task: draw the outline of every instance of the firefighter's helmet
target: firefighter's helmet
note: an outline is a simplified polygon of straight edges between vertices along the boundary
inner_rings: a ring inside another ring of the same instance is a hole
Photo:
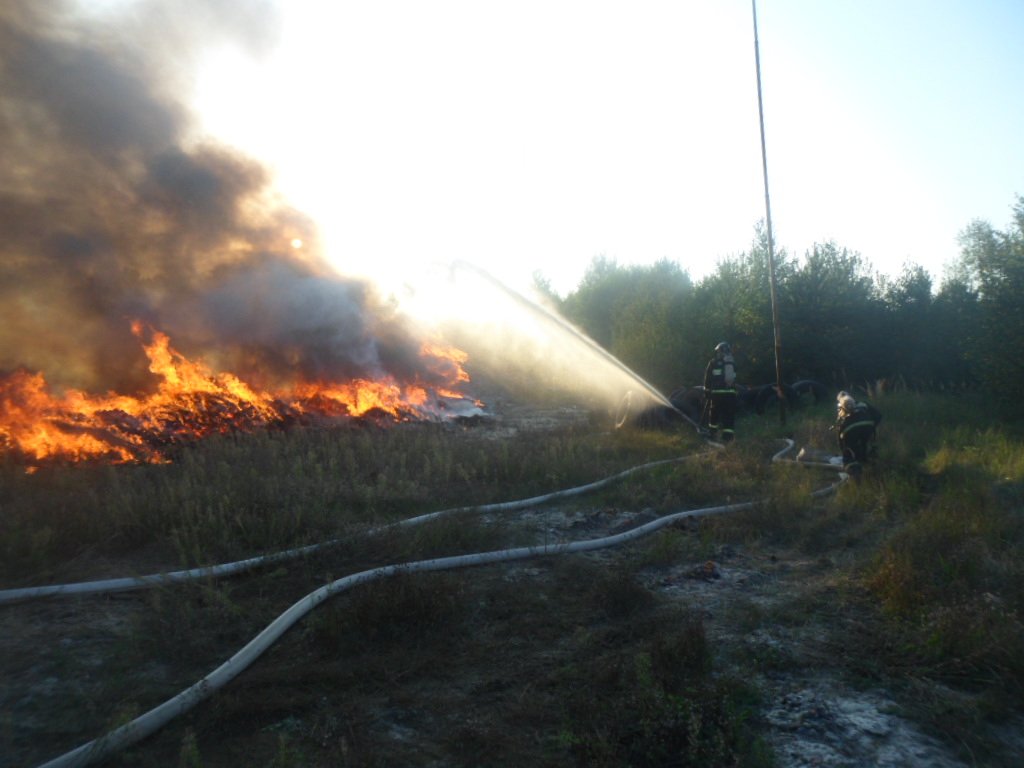
[[[855,409],[856,404],[852,396],[845,391],[841,391],[837,397],[837,411],[840,413],[850,413]]]
[[[721,342],[716,345],[714,352],[718,355],[726,355],[731,354],[731,350],[730,345],[726,342]]]

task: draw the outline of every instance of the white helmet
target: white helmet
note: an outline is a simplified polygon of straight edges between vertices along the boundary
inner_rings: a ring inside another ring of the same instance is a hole
[[[842,413],[848,413],[852,412],[856,404],[852,396],[845,391],[841,391],[837,397],[837,410]]]

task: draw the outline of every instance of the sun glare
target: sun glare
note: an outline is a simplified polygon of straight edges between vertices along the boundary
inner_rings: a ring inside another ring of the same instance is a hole
[[[737,247],[745,245],[753,216],[738,210],[726,221],[742,178],[758,171],[755,134],[740,134],[750,99],[720,99],[720,91],[735,92],[750,85],[740,52],[709,48],[686,18],[646,13],[637,18],[578,4],[549,14],[530,3],[505,17],[498,33],[487,14],[470,3],[463,13],[426,11],[412,4],[399,21],[376,12],[298,2],[287,7],[279,46],[263,61],[228,46],[208,52],[193,97],[205,131],[265,159],[286,199],[316,221],[325,256],[342,272],[386,282],[417,277],[432,264],[468,260],[523,288],[536,269],[553,280],[557,290],[571,290],[593,257],[600,254],[627,261],[693,257],[683,245],[684,235],[714,244],[711,233],[736,232]],[[652,72],[697,72],[714,61],[716,80],[690,78],[685,98],[667,98],[651,81]],[[715,121],[693,121],[687,100],[718,103]],[[736,132],[729,144],[750,147],[716,154],[704,151],[722,133]],[[729,28],[728,15],[710,11],[700,16],[702,27]],[[269,107],[285,101],[304,105],[301,111]],[[697,178],[715,179],[712,190]]]

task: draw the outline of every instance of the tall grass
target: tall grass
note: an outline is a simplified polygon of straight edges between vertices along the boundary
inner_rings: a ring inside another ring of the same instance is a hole
[[[1024,695],[1024,509],[1021,504],[1024,485],[1024,444],[1003,428],[953,425],[941,430],[920,464],[929,488],[926,501],[894,530],[865,576],[865,583],[903,633],[917,642],[917,661],[925,671],[940,678],[995,687]]]
[[[878,457],[860,482],[844,484],[830,499],[813,500],[809,493],[837,476],[767,460],[789,435],[801,446],[834,449],[830,404],[794,410],[783,425],[773,416],[741,418],[735,445],[625,478],[600,492],[551,505],[584,521],[629,511],[637,521],[685,509],[758,499],[752,510],[680,523],[607,558],[573,557],[512,567],[399,577],[359,588],[326,604],[198,717],[123,758],[126,764],[242,764],[273,756],[273,764],[416,764],[445,759],[456,765],[771,765],[771,753],[757,737],[758,675],[798,674],[817,663],[843,667],[850,680],[891,688],[914,717],[976,755],[996,755],[985,729],[1004,712],[1021,711],[1024,689],[1024,446],[1018,426],[995,424],[984,403],[894,391],[872,400],[883,412]],[[639,464],[702,450],[690,430],[645,431],[592,425],[517,434],[442,425],[399,425],[393,429],[269,432],[209,440],[158,466],[42,466],[33,472],[7,458],[0,466],[0,578],[6,586],[109,576],[119,563],[150,570],[215,562],[332,538],[343,540],[331,551],[240,580],[158,590],[137,599],[102,690],[70,694],[63,713],[85,707],[91,715],[61,738],[94,737],[101,721],[145,708],[218,662],[299,596],[334,578],[379,564],[525,544],[536,529],[513,527],[514,516],[456,515],[371,538],[350,535],[372,526],[439,509],[524,498],[591,482]],[[750,633],[813,626],[821,649],[719,648],[700,609],[671,602],[651,586],[652,579],[737,553],[757,563],[804,561],[809,583],[769,601],[739,594],[714,617],[718,632]],[[174,668],[152,691],[138,689],[131,669],[157,658]],[[218,753],[224,733],[235,734],[242,753]],[[422,742],[405,745],[401,739],[410,718]]]
[[[0,466],[0,578],[10,585],[84,576],[82,557],[112,557],[145,551],[148,560],[169,567],[195,566],[323,540],[357,528],[435,510],[531,496],[593,481],[635,463],[670,456],[679,450],[679,439],[624,433],[583,434],[571,429],[498,440],[446,425],[406,424],[387,429],[376,428],[258,433],[212,438],[177,455],[173,464],[152,466],[45,465],[32,472],[9,459]]]
[[[831,636],[853,675],[866,674],[873,685],[884,684],[900,694],[908,712],[970,760],[997,766],[1007,753],[994,745],[993,728],[1024,710],[1024,435],[1020,421],[1002,415],[991,402],[971,395],[955,397],[899,391],[876,394],[872,401],[885,415],[878,431],[878,456],[859,483],[847,483],[826,505],[807,505],[777,483],[800,483],[791,475],[776,473],[770,504],[748,513],[708,522],[717,537],[742,540],[753,546],[794,548],[840,566],[829,581],[836,586],[827,601],[812,596],[803,608],[824,618],[840,598],[849,616]],[[785,426],[767,419],[740,422],[748,442],[789,433],[800,444],[835,452],[831,405],[821,405],[792,412]],[[778,610],[768,617],[761,612],[759,622],[785,618]]]
[[[873,524],[864,534],[872,544],[861,551],[854,565],[852,586],[862,588],[869,599],[863,632],[853,632],[839,643],[875,675],[904,690],[908,709],[971,760],[1000,760],[987,726],[1020,711],[1024,696],[1024,447],[1019,423],[994,421],[991,402],[904,392],[886,395],[875,402],[884,410],[879,464],[862,484],[844,489],[834,504]]]

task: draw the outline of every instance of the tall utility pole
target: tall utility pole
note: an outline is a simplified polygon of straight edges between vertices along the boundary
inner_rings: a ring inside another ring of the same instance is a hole
[[[781,367],[781,340],[779,322],[773,234],[770,206],[764,122],[756,6],[756,0],[752,0],[752,7],[754,34],[755,66],[756,67],[760,133],[765,202],[771,298],[777,384],[777,392],[779,403],[780,422],[785,425],[786,417],[786,403],[784,395]]]

